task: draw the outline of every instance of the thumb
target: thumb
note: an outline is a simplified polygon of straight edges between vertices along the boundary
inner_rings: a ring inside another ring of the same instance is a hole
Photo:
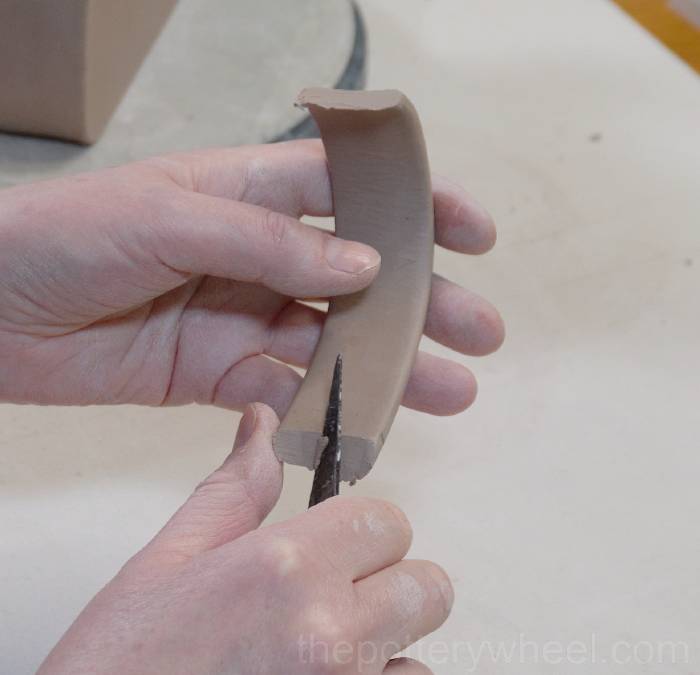
[[[282,487],[282,466],[272,450],[272,438],[279,424],[278,418],[270,407],[257,402],[247,407],[241,420],[233,450],[221,466],[198,486],[190,497],[142,552],[142,555],[157,554],[181,562],[233,540],[257,528],[276,504]]]
[[[190,192],[182,191],[176,199],[171,200],[167,220],[155,228],[158,259],[170,268],[188,274],[206,275],[246,282],[260,283],[284,295],[304,298],[333,296],[356,292],[368,286],[379,272],[380,256],[376,250],[362,243],[344,240],[286,215],[260,206]]]

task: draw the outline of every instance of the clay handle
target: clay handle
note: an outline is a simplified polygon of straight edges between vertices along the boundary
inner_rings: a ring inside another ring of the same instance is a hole
[[[275,438],[275,451],[282,460],[314,469],[319,459],[318,450],[336,355],[343,356],[343,414],[341,480],[361,479],[371,469],[387,436],[407,384],[425,322],[431,282],[434,243],[432,195],[428,162],[420,122],[411,102],[400,92],[394,90],[367,92],[308,89],[299,94],[299,104],[307,107],[319,126],[327,154],[333,194],[337,236],[373,245],[382,255],[381,270],[372,285],[361,293],[332,299],[323,332],[307,374]]]

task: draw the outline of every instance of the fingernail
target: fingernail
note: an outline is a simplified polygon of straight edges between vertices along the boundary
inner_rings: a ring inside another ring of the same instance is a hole
[[[235,441],[234,448],[239,448],[246,444],[252,435],[256,428],[257,416],[256,409],[253,404],[248,404],[246,408],[240,422]]]
[[[380,256],[374,249],[366,245],[356,242],[350,242],[338,239],[334,237],[330,237],[326,245],[325,255],[329,266],[336,270],[347,273],[356,274],[360,274],[380,265]]]

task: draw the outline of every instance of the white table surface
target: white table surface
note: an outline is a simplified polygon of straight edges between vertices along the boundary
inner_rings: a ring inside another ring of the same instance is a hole
[[[451,574],[458,594],[452,617],[440,631],[422,643],[436,673],[452,674],[479,673],[666,673],[700,673],[700,285],[700,79],[607,0],[367,0],[362,3],[371,36],[370,86],[403,88],[422,115],[434,169],[461,181],[491,209],[500,224],[500,241],[494,253],[476,260],[440,252],[436,269],[495,300],[507,321],[508,338],[501,352],[485,359],[466,359],[480,378],[480,398],[469,412],[453,419],[437,419],[402,410],[376,469],[351,492],[387,497],[405,508],[416,528],[412,555],[438,560]],[[0,406],[0,672],[29,675],[84,604],[155,531],[229,449],[238,417],[225,411],[198,407],[158,410],[129,407],[74,409],[18,407]],[[311,474],[291,468],[275,519],[303,510]]]

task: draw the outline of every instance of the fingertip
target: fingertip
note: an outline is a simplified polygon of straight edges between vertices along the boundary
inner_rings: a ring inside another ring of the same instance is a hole
[[[279,420],[273,409],[262,403],[251,403],[246,405],[240,421],[232,451],[225,461],[224,467],[237,457],[244,454],[246,450],[252,448],[261,449],[272,448],[272,439],[279,425]],[[269,455],[274,456],[276,462],[278,462],[276,455],[270,450]]]
[[[497,242],[497,230],[495,222],[490,214],[484,211],[484,218],[480,225],[480,231],[478,239],[478,244],[474,244],[473,253],[477,255],[485,254],[493,249]]]
[[[273,408],[266,404],[261,402],[256,402],[248,405],[253,408],[257,419],[262,427],[270,434],[274,433],[277,429],[280,422],[278,415]]]
[[[504,342],[506,337],[506,330],[505,323],[499,311],[490,306],[485,311],[483,320],[487,326],[487,330],[490,336],[490,343],[480,355],[485,355],[490,354],[500,349]]]
[[[434,583],[435,594],[439,596],[444,603],[445,613],[446,617],[449,614],[453,606],[455,597],[453,584],[447,572],[439,565],[431,561],[424,561],[427,573]]]
[[[252,404],[247,406],[241,420],[234,448],[221,466],[198,485],[194,492],[144,551],[158,553],[160,562],[171,560],[179,563],[201,553],[221,546],[259,527],[279,499],[283,481],[283,466],[272,450],[272,434],[277,425],[276,415],[264,404]]]
[[[434,176],[433,182],[436,242],[445,248],[459,252],[473,254],[484,254],[493,248],[497,239],[497,231],[493,218],[486,209],[460,186],[441,176]]]
[[[464,342],[468,347],[464,352],[474,356],[486,356],[498,350],[502,345],[505,339],[505,324],[498,310],[486,301],[474,302],[466,318],[467,327]]]
[[[425,326],[425,334],[432,339],[459,352],[473,356],[484,356],[497,350],[503,343],[505,336],[505,327],[501,315],[493,305],[478,295],[436,274],[434,274],[432,283],[430,303]]]
[[[403,398],[403,404],[410,408],[438,416],[452,416],[462,412],[472,405],[477,396],[478,386],[475,376],[469,369],[458,363],[420,351]]]
[[[455,415],[465,411],[475,402],[478,394],[478,382],[474,374],[467,368],[460,364],[456,364],[455,371],[455,385],[452,391],[452,395],[451,399],[452,405],[451,407],[446,406],[442,416],[448,416]]]

